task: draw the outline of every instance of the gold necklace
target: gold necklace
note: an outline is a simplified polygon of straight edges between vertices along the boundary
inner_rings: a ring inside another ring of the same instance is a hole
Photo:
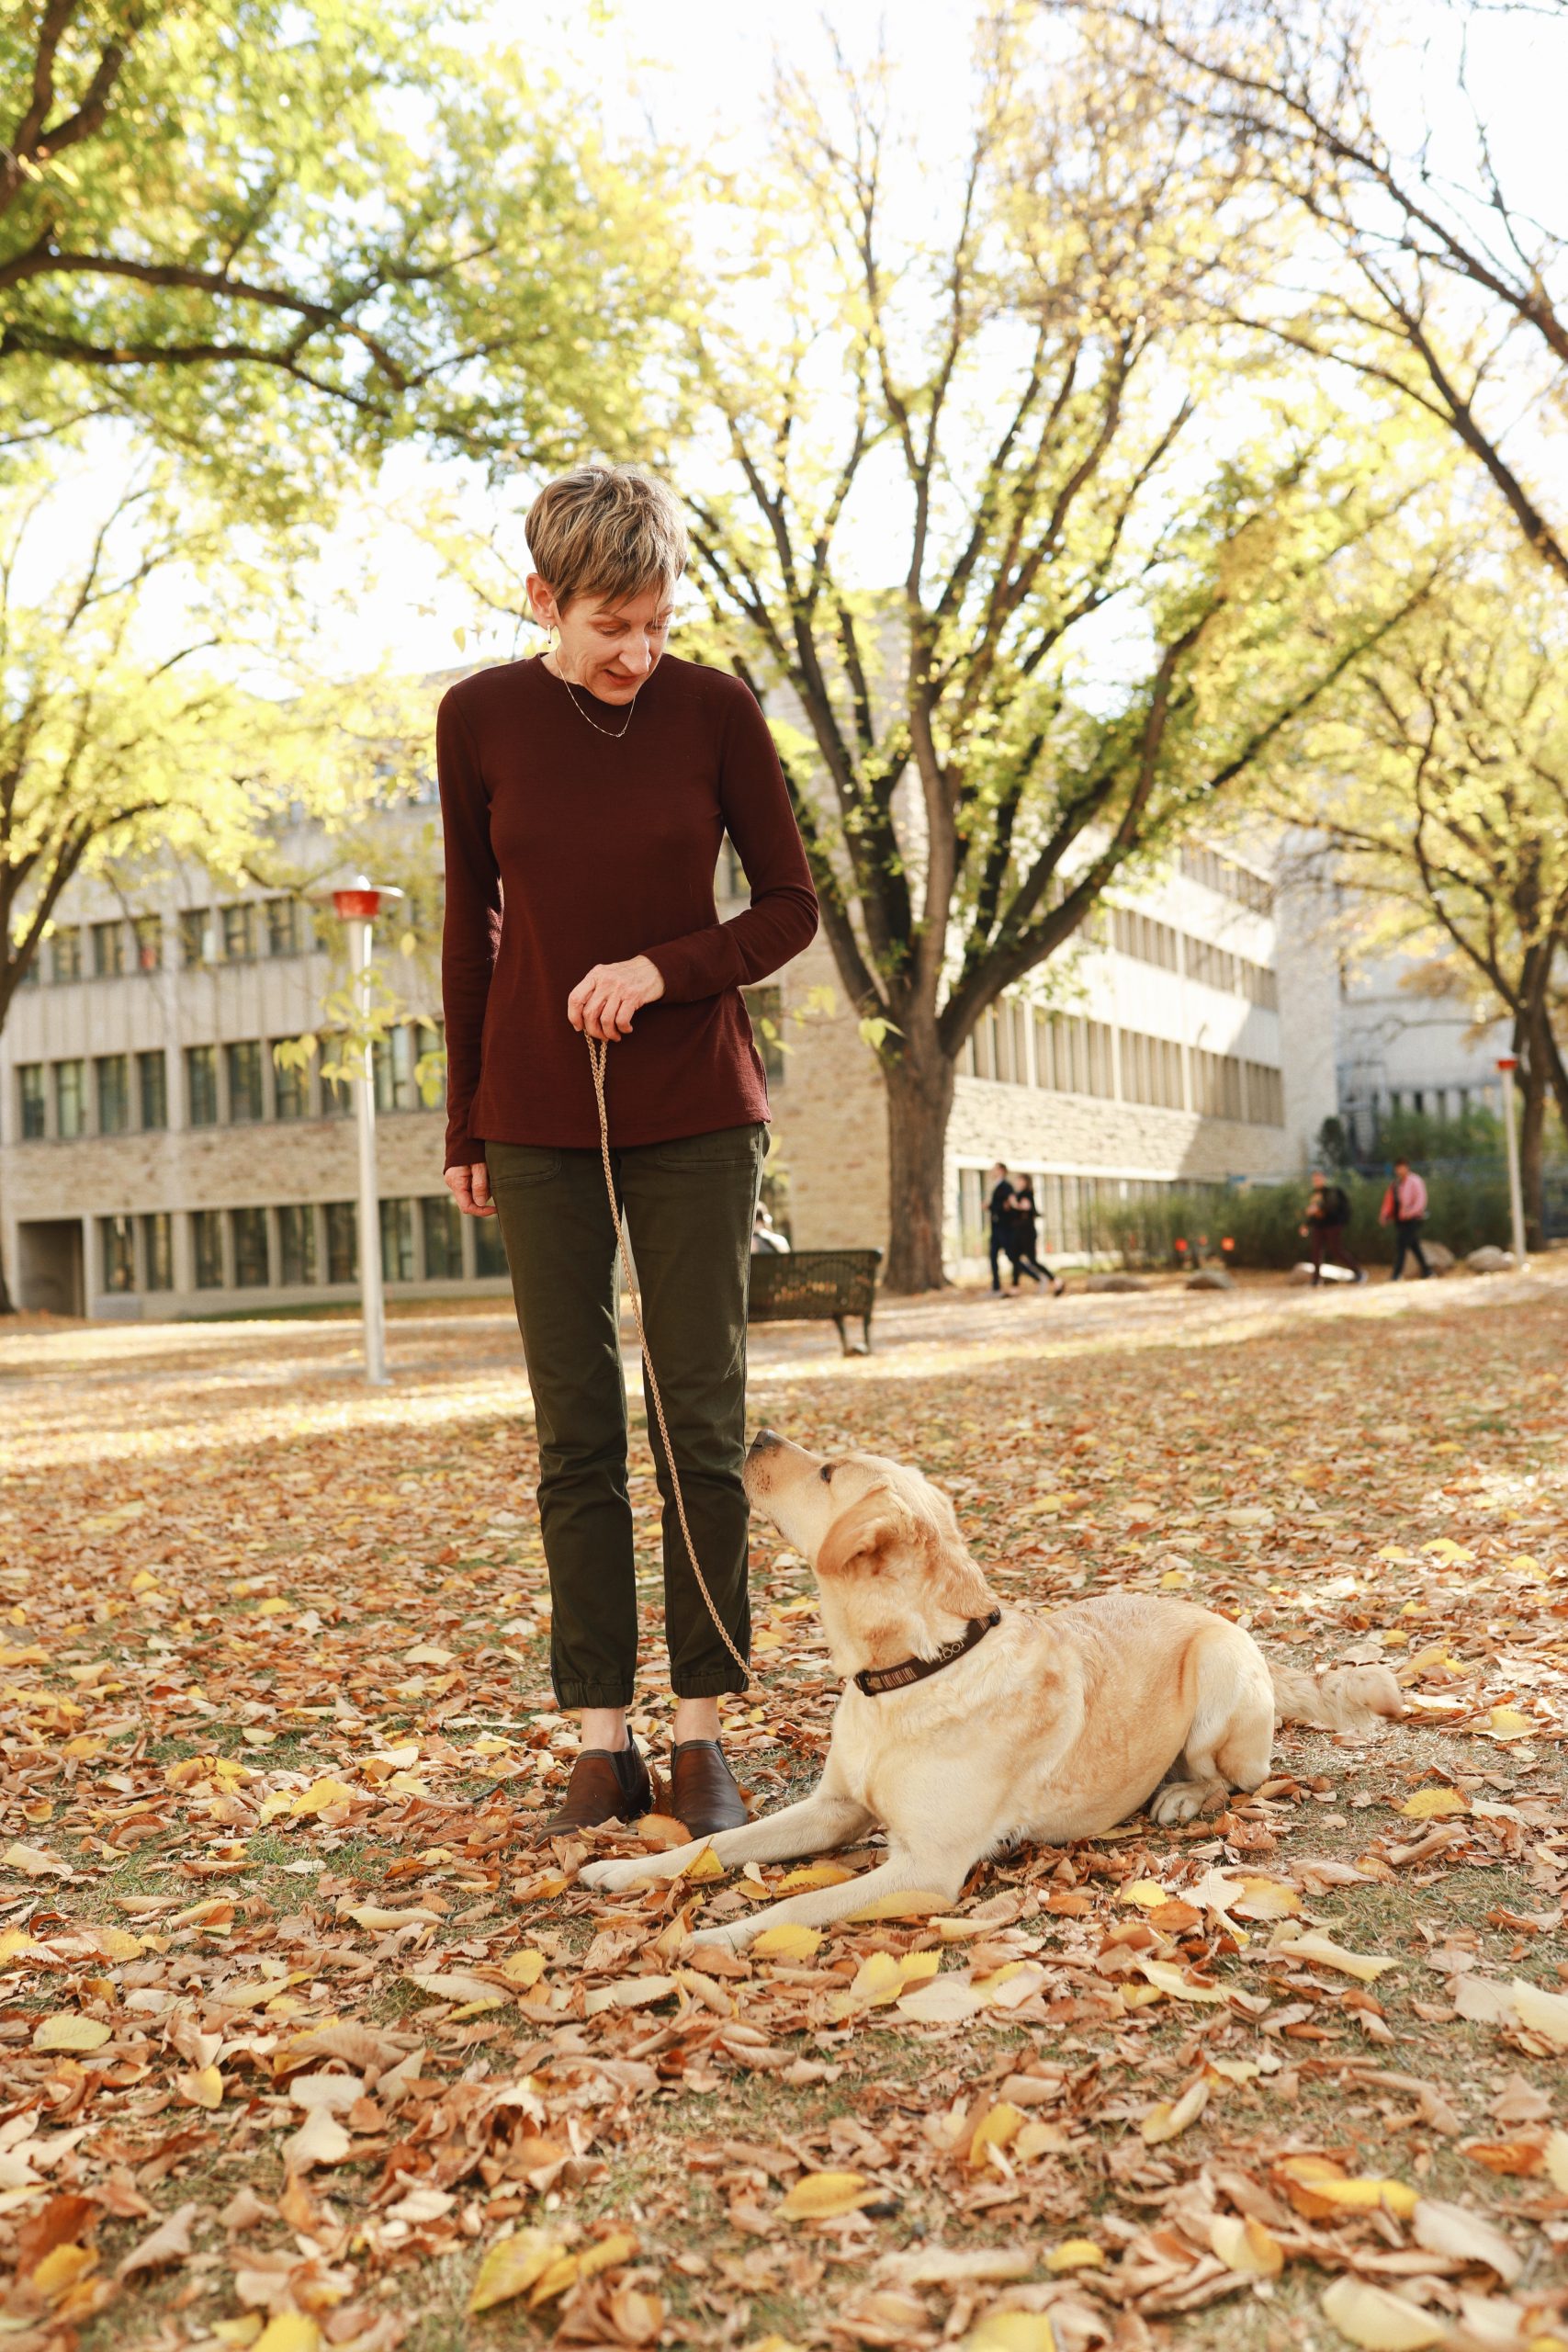
[[[572,703],[579,714],[594,730],[613,741],[621,741],[628,731],[636,707],[636,695],[628,707],[626,718],[620,730],[612,730],[600,725],[578,701],[575,690],[559,667],[554,673],[566,689]]]

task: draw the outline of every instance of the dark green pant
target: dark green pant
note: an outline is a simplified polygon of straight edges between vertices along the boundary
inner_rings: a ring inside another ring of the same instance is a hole
[[[485,1156],[509,1264],[535,1408],[540,1459],[538,1499],[552,1598],[552,1682],[562,1707],[624,1706],[632,1702],[637,1647],[633,1525],[627,1489],[627,1411],[619,1346],[619,1279],[615,1236],[599,1151],[489,1143]],[[742,1657],[749,1653],[748,1509],[740,1479],[745,1443],[746,1314],[750,1246],[767,1130],[755,1124],[613,1152],[653,1356],[697,1556],[716,1606]],[[647,1417],[661,1498],[666,1634],[676,1696],[705,1697],[744,1688],[743,1679],[713,1624],[687,1559],[650,1400]]]

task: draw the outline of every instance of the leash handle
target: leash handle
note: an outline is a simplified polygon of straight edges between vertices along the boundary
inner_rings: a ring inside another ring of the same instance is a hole
[[[601,1155],[610,1208],[616,1233],[620,1259],[634,1312],[649,1395],[651,1399],[669,1468],[675,1508],[688,1559],[712,1622],[748,1685],[752,1680],[748,1662],[739,1650],[715,1604],[700,1566],[686,1513],[680,1476],[655,1372],[649,1354],[639,1296],[620,1208],[616,1199],[610,1150],[605,1091],[608,1043],[585,1035],[592,1074],[600,1129]]]

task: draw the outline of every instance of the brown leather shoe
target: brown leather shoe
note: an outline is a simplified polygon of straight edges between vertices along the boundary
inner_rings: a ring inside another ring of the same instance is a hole
[[[694,1839],[744,1824],[751,1818],[716,1740],[693,1740],[672,1747],[671,1810]]]
[[[628,1735],[628,1747],[622,1751],[581,1750],[576,1758],[562,1803],[543,1825],[544,1837],[566,1835],[601,1826],[612,1820],[632,1821],[652,1810],[653,1793],[648,1770],[635,1739]]]

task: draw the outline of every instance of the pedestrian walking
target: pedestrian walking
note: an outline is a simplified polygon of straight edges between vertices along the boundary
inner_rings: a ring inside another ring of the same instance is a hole
[[[1053,1295],[1061,1296],[1066,1283],[1038,1258],[1038,1213],[1031,1178],[1024,1174],[1014,1183],[1011,1216],[1013,1241],[1013,1287],[1018,1288],[1021,1270],[1038,1283],[1048,1285]]]
[[[748,1268],[769,1114],[766,1082],[739,989],[775,971],[811,941],[817,901],[772,736],[751,693],[731,673],[665,651],[687,539],[671,492],[632,468],[592,465],[549,482],[527,515],[530,605],[553,640],[546,654],[474,673],[446,694],[436,726],[447,888],[443,969],[448,1068],[447,1183],[466,1215],[500,1217],[533,1397],[539,1454],[538,1498],[552,1605],[551,1674],[558,1704],[581,1713],[581,1747],[547,1835],[573,1832],[651,1809],[651,1778],[626,1723],[637,1666],[634,1532],[627,1486],[627,1411],[619,1346],[617,1231],[607,1192],[589,1044],[604,1041],[612,1178],[630,1227],[647,1330],[694,1548],[723,1634],[688,1561],[662,1439],[649,1425],[662,1508],[665,1632],[675,1704],[671,1809],[694,1837],[740,1823],[747,1812],[718,1745],[718,1695],[743,1688],[750,1629],[743,1464]],[[750,881],[749,910],[720,924],[713,882],[727,831]]]
[[[1014,1265],[1014,1291],[1019,1286],[1014,1251],[1015,1228],[1012,1223],[1017,1196],[1006,1164],[998,1161],[990,1169],[988,1180],[989,1255],[992,1293],[1001,1295],[1000,1261],[1004,1254]]]
[[[1359,1283],[1367,1279],[1364,1270],[1349,1256],[1345,1247],[1345,1236],[1351,1216],[1351,1204],[1343,1186],[1327,1179],[1322,1171],[1313,1171],[1305,1219],[1301,1230],[1308,1239],[1314,1271],[1313,1286],[1320,1286],[1325,1261],[1346,1268]]]
[[[1385,1193],[1380,1211],[1380,1221],[1393,1226],[1395,1238],[1395,1251],[1391,1281],[1400,1281],[1406,1256],[1413,1256],[1421,1272],[1421,1279],[1430,1278],[1432,1271],[1422,1250],[1421,1231],[1427,1206],[1427,1193],[1424,1181],[1403,1157],[1394,1160],[1393,1179]]]

